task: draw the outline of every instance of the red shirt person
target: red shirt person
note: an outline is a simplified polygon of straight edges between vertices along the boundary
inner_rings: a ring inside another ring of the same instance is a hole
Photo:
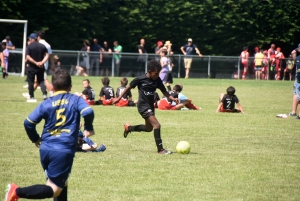
[[[242,53],[241,51],[240,57],[243,67],[244,65],[244,70],[242,78],[244,80],[246,76],[248,69],[248,57],[249,59],[248,47],[244,47]]]
[[[285,57],[283,53],[282,54],[281,49],[282,48],[278,47],[277,46],[275,54],[276,70],[277,74],[276,76],[276,80],[280,80],[281,70],[281,63],[284,58],[285,60]]]

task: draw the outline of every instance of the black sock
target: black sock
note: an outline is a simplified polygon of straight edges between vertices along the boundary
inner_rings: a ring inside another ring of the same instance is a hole
[[[17,196],[21,198],[34,199],[42,199],[49,198],[53,197],[54,193],[51,187],[46,185],[35,185],[31,186],[22,188],[17,188],[16,191]]]
[[[167,86],[168,91],[171,91],[171,86],[169,86],[171,85]]]
[[[158,152],[160,152],[163,148],[163,146],[161,137],[160,132],[160,128],[158,129],[154,129],[154,136]]]
[[[146,126],[144,125],[138,125],[134,126],[129,126],[129,131],[138,132],[142,132],[140,131],[148,132],[146,130]]]
[[[65,186],[62,191],[58,197],[53,199],[53,201],[67,201],[67,186]]]

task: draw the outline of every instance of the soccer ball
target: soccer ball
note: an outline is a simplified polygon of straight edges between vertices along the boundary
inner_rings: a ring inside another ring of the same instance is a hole
[[[177,144],[176,149],[177,153],[182,154],[189,154],[191,149],[191,148],[190,144],[186,141],[181,141]]]

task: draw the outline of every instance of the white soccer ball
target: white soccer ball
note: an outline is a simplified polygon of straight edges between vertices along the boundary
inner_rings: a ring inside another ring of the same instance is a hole
[[[181,141],[177,144],[176,149],[177,153],[182,154],[189,154],[191,149],[191,148],[190,144],[186,141]]]

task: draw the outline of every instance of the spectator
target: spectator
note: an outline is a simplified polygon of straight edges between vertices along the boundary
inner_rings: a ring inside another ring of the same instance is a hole
[[[284,70],[284,75],[282,80],[285,80],[286,74],[287,73],[289,73],[289,79],[291,82],[292,78],[292,71],[295,63],[292,57],[292,55],[290,55],[288,59],[286,61],[286,68]]]
[[[26,58],[29,65],[28,68],[27,76],[28,80],[28,88],[30,97],[31,98],[26,101],[29,102],[36,102],[36,99],[34,99],[34,84],[35,76],[37,77],[37,81],[40,85],[45,99],[47,96],[46,88],[44,84],[43,85],[44,79],[44,73],[45,69],[44,67],[44,63],[48,60],[49,56],[47,48],[42,44],[37,42],[37,34],[33,33],[29,35],[30,43],[27,47],[26,50]]]
[[[266,50],[262,53],[264,53],[263,63],[262,74],[262,78],[263,80],[267,80],[268,78],[269,70],[269,66],[268,51]]]
[[[84,68],[85,71],[86,69],[86,73],[85,73],[88,77],[89,73],[90,66],[89,61],[89,54],[88,54],[90,51],[90,44],[88,40],[84,40],[83,45],[83,46],[80,51],[82,51],[82,54],[83,60],[80,64],[79,66]]]
[[[5,68],[5,65],[3,52],[2,45],[0,47],[0,58],[1,62],[0,69],[2,72],[2,68]]]
[[[275,76],[276,80],[280,80],[281,72],[281,68],[282,60],[286,58],[285,57],[283,53],[281,52],[281,48],[279,47],[277,47],[276,50],[275,60],[276,64],[276,69],[277,75]]]
[[[98,39],[94,38],[93,41],[93,45],[91,47],[91,51],[95,53],[93,54],[91,54],[91,72],[90,72],[92,76],[92,70],[95,66],[95,76],[98,76],[99,74],[99,66],[101,62],[102,64],[102,56],[101,51],[102,47],[98,44]]]
[[[262,49],[261,51],[256,53],[255,56],[254,62],[255,64],[255,74],[256,80],[260,80],[261,78],[261,73],[263,66],[263,61],[264,55]]]
[[[293,97],[292,110],[289,114],[289,116],[297,116],[296,112],[298,104],[298,100],[296,92],[296,89],[297,79],[295,78],[294,86],[293,91],[293,95],[294,93]],[[296,59],[296,66],[295,70],[296,74],[297,72],[300,67],[300,43],[299,43],[297,48],[294,49],[291,53],[292,56],[295,61]]]
[[[268,50],[268,57],[270,66],[269,71],[270,69],[270,76],[272,80],[275,76],[275,66],[276,68],[275,57],[276,53],[275,48],[275,44],[271,44],[271,46]]]
[[[160,54],[161,56],[160,63],[162,68],[160,72],[159,76],[163,83],[164,84],[168,83],[167,82],[167,78],[169,77],[167,77],[169,69],[168,65],[167,50],[165,49],[163,49]]]
[[[143,39],[140,39],[140,45],[138,47],[138,51],[140,55],[139,56],[137,62],[138,60],[139,64],[138,71],[142,71],[143,72],[145,71],[146,63],[147,58],[145,54],[147,53],[145,47],[145,39],[141,38]]]
[[[156,48],[155,46],[154,53],[158,56],[155,56],[155,59],[158,61],[160,61],[160,56],[159,56],[162,50],[163,45],[162,41],[158,41],[157,44]]]
[[[170,41],[166,41],[163,48],[167,50],[168,60],[168,67],[169,69],[167,77],[167,86],[166,84],[167,88],[169,85],[169,84],[173,83],[172,70],[174,65],[172,60],[170,56],[173,55],[172,47],[172,43]],[[172,90],[168,88],[169,91]]]
[[[101,76],[103,76],[103,71],[104,69],[106,73],[106,77],[108,77],[109,72],[109,68],[111,67],[111,61],[112,63],[111,56],[112,51],[111,49],[108,45],[107,41],[105,41],[104,40],[102,49],[103,55],[103,64],[102,62],[103,68],[101,70]]]
[[[3,67],[2,72],[3,79],[6,79],[8,75],[8,64],[9,52],[6,45],[6,42],[2,42],[2,47],[3,51],[2,53],[4,58],[3,62],[5,67]]]
[[[54,55],[53,58],[55,69],[56,70],[61,68],[61,63],[58,56],[56,55]]]
[[[119,76],[120,64],[121,54],[120,54],[122,51],[122,46],[118,44],[118,41],[114,41],[114,51],[115,55],[114,53],[115,70],[116,74],[115,76]]]
[[[51,66],[52,72],[55,72],[54,62],[53,61],[52,54],[52,50],[50,44],[47,43],[44,38],[45,38],[45,32],[43,30],[36,32],[37,36],[37,41],[42,44],[46,47],[49,55],[49,58],[51,62]],[[48,82],[47,71],[49,67],[49,63],[48,60],[47,60],[44,65],[45,70],[44,73],[44,83],[47,89],[47,90],[51,92],[52,88],[49,81]],[[36,90],[37,85],[35,83],[36,86],[34,87]]]
[[[1,42],[6,42],[7,49],[10,50],[14,50],[15,48],[15,47],[11,41],[10,38],[10,36],[6,36],[6,38]]]
[[[249,55],[248,51],[248,47],[244,46],[246,47],[243,47],[243,51],[241,53],[240,57],[242,64],[244,68],[244,70],[242,78],[244,80],[247,74],[248,68],[248,59]]]
[[[186,71],[185,78],[189,78],[189,74],[192,62],[192,56],[194,53],[195,52],[200,56],[198,57],[202,57],[202,54],[201,54],[199,49],[197,48],[195,44],[193,44],[193,41],[190,37],[188,40],[188,43],[180,48],[183,54],[185,55],[184,62],[185,67]]]

